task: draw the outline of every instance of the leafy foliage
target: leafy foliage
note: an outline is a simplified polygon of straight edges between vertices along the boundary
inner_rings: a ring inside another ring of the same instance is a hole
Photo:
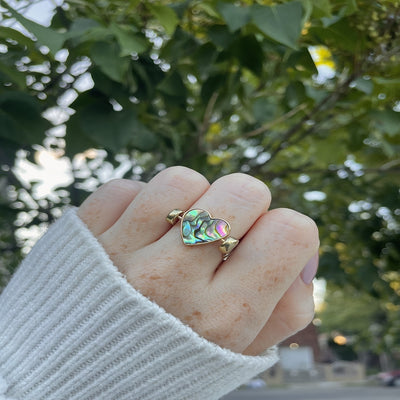
[[[254,175],[268,183],[273,193],[274,205],[291,207],[310,214],[320,225],[322,246],[320,275],[337,285],[348,285],[377,299],[384,313],[400,312],[399,180],[400,111],[400,5],[399,1],[341,0],[244,0],[235,2],[216,0],[179,2],[142,0],[67,0],[55,11],[49,28],[32,21],[3,0],[0,33],[0,203],[4,210],[0,217],[0,233],[3,244],[0,274],[5,280],[18,261],[25,242],[19,233],[21,227],[41,227],[57,217],[66,204],[78,205],[90,190],[112,175],[147,180],[164,166],[181,164],[194,168],[212,180],[223,174],[238,170]],[[38,196],[38,182],[25,183],[18,174],[16,166],[23,157],[34,163],[44,150],[70,163],[71,184],[56,186],[50,196]],[[400,346],[400,332],[389,315],[386,320],[396,346]]]

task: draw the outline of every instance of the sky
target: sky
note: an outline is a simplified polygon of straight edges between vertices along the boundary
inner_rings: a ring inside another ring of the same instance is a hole
[[[29,2],[34,3],[28,7],[24,13],[25,16],[30,19],[43,25],[48,26],[50,23],[55,5],[60,5],[62,2],[62,0],[40,0],[42,1]],[[9,4],[12,5],[13,1],[8,1]]]

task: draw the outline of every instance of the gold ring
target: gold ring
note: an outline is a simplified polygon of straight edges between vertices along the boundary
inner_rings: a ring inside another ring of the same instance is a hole
[[[169,223],[173,226],[179,219],[181,222],[181,236],[184,244],[190,246],[199,245],[218,241],[222,244],[218,247],[223,256],[223,262],[227,259],[232,251],[238,244],[239,240],[229,236],[231,228],[228,222],[223,219],[217,218],[213,218],[209,212],[202,209],[192,209],[185,212],[181,210],[175,209],[170,212],[166,218]]]

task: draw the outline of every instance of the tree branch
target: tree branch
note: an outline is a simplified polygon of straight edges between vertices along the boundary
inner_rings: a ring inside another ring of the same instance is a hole
[[[314,168],[308,169],[306,168],[312,164],[308,162],[296,168],[284,169],[286,170],[278,172],[270,171],[264,172],[263,175],[269,177],[269,179],[278,178],[284,178],[292,174],[299,174],[299,173],[307,175],[322,174],[336,174],[340,170],[344,168],[342,166],[334,169],[318,168]],[[400,165],[394,165],[388,169],[385,164],[381,166],[374,168],[366,168],[359,170],[365,174],[374,173],[378,173],[378,174],[383,172],[388,173],[393,173],[398,174],[400,170]],[[353,172],[347,168],[345,168],[347,172],[348,171]]]
[[[278,155],[280,151],[292,144],[293,143],[288,143],[292,137],[298,133],[302,129],[304,124],[311,119],[325,108],[329,103],[334,103],[341,97],[345,94],[350,86],[351,82],[354,81],[360,72],[350,75],[338,88],[338,89],[327,96],[317,104],[316,104],[312,110],[308,113],[298,122],[286,131],[283,135],[283,137],[279,144],[271,152],[271,148],[265,150],[270,152],[271,156],[267,162],[266,160],[266,164],[270,162]],[[315,130],[314,126],[307,130],[305,135],[301,135],[304,137]]]
[[[205,134],[208,130],[212,116],[213,111],[217,100],[219,95],[219,93],[218,92],[214,92],[210,98],[207,104],[203,118],[203,120],[198,130],[198,149],[203,149],[204,145],[204,136]]]
[[[307,107],[305,103],[302,103],[288,112],[284,114],[276,119],[261,126],[260,127],[253,130],[247,132],[242,135],[243,138],[249,138],[255,136],[256,136],[265,132],[275,125],[286,120],[290,118]]]

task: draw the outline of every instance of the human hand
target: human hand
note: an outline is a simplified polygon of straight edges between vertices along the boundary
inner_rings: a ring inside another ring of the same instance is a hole
[[[243,354],[254,355],[290,336],[307,325],[313,317],[314,311],[311,282],[317,268],[319,239],[316,224],[309,218],[290,209],[268,210],[271,198],[268,188],[260,181],[245,174],[231,174],[217,180],[211,186],[201,174],[183,167],[174,167],[162,171],[147,184],[126,180],[114,180],[104,185],[87,199],[78,210],[78,214],[106,250],[111,259],[135,289],[190,326],[201,336],[221,346]],[[216,218],[222,218],[230,223],[232,236],[241,241],[224,263],[217,244],[188,247],[181,242],[179,223],[171,228],[165,218],[172,209],[190,210],[194,208],[206,209]]]

